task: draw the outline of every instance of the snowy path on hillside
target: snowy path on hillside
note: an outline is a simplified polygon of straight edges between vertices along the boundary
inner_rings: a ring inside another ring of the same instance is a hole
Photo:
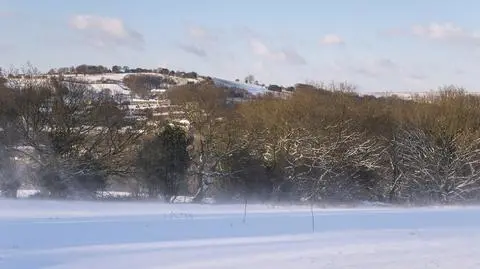
[[[100,268],[104,269],[151,268],[260,268],[360,268],[364,269],[405,268],[480,268],[480,208],[417,209],[315,210],[315,234],[312,233],[310,214],[305,208],[282,208],[274,209],[263,206],[252,206],[252,213],[248,214],[246,224],[242,220],[241,206],[213,206],[109,203],[0,201],[0,268],[11,269],[43,268],[60,269]]]

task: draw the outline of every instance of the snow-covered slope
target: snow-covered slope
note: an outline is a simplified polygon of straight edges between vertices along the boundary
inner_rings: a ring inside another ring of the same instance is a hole
[[[191,82],[196,83],[202,80],[201,78],[193,79],[166,75],[155,73],[105,73],[106,74],[74,75],[70,74],[64,75],[65,80],[75,83],[79,83],[87,85],[93,90],[100,91],[107,89],[111,90],[113,94],[120,94],[125,95],[130,94],[130,90],[123,84],[123,80],[126,76],[133,75],[146,75],[157,76],[170,79],[176,83],[176,85],[183,85]],[[27,85],[30,83],[45,83],[50,75],[43,76],[32,78],[8,78],[7,84],[12,87],[18,87]]]
[[[125,77],[131,75],[143,75],[156,76],[170,79],[174,81],[180,85],[186,84],[190,81],[195,82],[201,81],[203,79],[192,79],[174,76],[167,75],[156,73],[106,73],[104,74],[78,75],[65,75],[65,77],[76,80],[80,80],[92,83],[96,83],[108,81],[114,82],[118,82],[118,83],[122,82]]]
[[[95,84],[89,84],[90,88],[95,91],[110,90],[112,95],[119,95],[117,94],[127,95],[131,93],[129,89],[126,87],[120,84],[108,83],[99,83]]]
[[[79,75],[63,75],[67,78],[78,79],[90,82],[96,82],[104,80],[122,81],[125,76],[130,74],[128,73],[107,73],[105,74],[99,74]]]
[[[27,200],[16,201],[0,200],[0,268],[6,269],[15,268],[21,269],[40,268],[62,269],[99,268],[106,269],[149,268],[276,268],[350,268],[367,269],[480,268],[480,212],[480,208],[368,209],[315,209],[314,224],[308,207],[270,207],[262,205],[251,205],[244,220],[242,205],[169,205],[153,203],[112,203],[36,201]]]
[[[213,81],[217,86],[229,88],[235,88],[245,90],[254,95],[261,94],[268,92],[267,88],[259,85],[242,83],[238,82],[235,82],[223,79],[217,78],[212,78]]]

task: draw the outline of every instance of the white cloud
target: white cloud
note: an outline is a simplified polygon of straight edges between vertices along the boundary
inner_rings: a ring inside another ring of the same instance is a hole
[[[207,31],[203,28],[199,26],[193,25],[189,27],[188,30],[189,35],[194,38],[205,38],[207,35]]]
[[[392,70],[397,68],[398,66],[393,60],[386,58],[381,58],[379,59],[374,62],[375,66],[380,67],[378,68],[390,69]]]
[[[197,46],[190,44],[179,44],[178,47],[184,51],[186,52],[203,58],[207,56],[207,54],[206,50],[198,46]]]
[[[321,38],[320,43],[320,44],[325,45],[337,45],[344,44],[344,40],[339,36],[334,34],[328,34]]]
[[[345,69],[349,72],[353,72],[353,74],[357,74],[365,77],[374,78],[378,78],[383,77],[390,76],[396,73],[401,73],[402,71],[400,67],[393,60],[386,58],[380,58],[376,59],[368,59],[362,60],[356,63],[351,63],[347,65]]]
[[[188,25],[185,30],[186,37],[183,41],[176,45],[180,49],[186,52],[202,58],[214,55],[211,51],[217,49],[219,41],[219,31],[210,29],[197,25]]]
[[[434,23],[436,22],[425,25],[414,25],[411,30],[411,33],[415,36],[432,40],[442,41],[454,43],[467,44],[480,45],[480,36],[478,33],[470,31],[454,24],[450,22],[442,23]]]
[[[282,54],[282,59],[288,63],[294,65],[304,65],[307,63],[305,58],[302,56],[296,51],[292,49],[285,49],[281,52]]]
[[[90,44],[100,47],[117,46],[126,46],[132,48],[139,49],[143,48],[144,42],[143,36],[138,32],[127,27],[121,19],[116,18],[104,17],[93,15],[76,15],[70,18],[69,24],[72,28],[83,33]]]
[[[200,25],[194,24],[189,24],[191,25],[187,25],[186,30],[187,37],[189,40],[201,43],[205,43],[205,44],[209,43],[209,45],[216,43],[225,37],[224,33],[221,29],[206,27]]]
[[[414,25],[412,28],[412,33],[417,36],[424,37],[431,39],[447,39],[464,37],[469,35],[465,30],[451,23],[445,23],[441,24],[437,23],[432,23],[426,26],[422,25]]]
[[[306,61],[304,57],[299,54],[298,52],[293,49],[274,50],[270,48],[264,43],[257,39],[250,39],[249,45],[253,54],[267,60],[273,61],[282,62],[292,65],[305,65]]]
[[[266,57],[270,57],[274,56],[267,46],[264,43],[260,41],[255,39],[251,39],[250,41],[250,45],[253,53],[259,56]]]

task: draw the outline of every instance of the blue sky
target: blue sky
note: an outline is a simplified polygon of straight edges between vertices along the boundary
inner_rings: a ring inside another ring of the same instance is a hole
[[[308,81],[347,81],[358,86],[360,91],[381,91],[428,90],[452,83],[474,91],[480,88],[476,73],[480,62],[479,48],[480,44],[480,1],[470,0],[449,1],[417,0],[390,1],[372,0],[339,0],[335,1],[309,0],[282,1],[224,0],[148,0],[130,1],[96,0],[66,1],[56,0],[0,0],[0,67],[24,66],[28,61],[42,70],[56,67],[83,64],[122,65],[148,67],[165,67],[177,70],[196,71],[201,74],[233,79],[252,74],[262,83],[290,84]]]

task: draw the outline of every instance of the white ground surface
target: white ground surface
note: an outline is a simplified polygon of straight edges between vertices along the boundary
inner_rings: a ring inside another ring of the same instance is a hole
[[[286,268],[309,269],[328,268],[371,269],[480,268],[480,208],[376,209],[315,209],[315,233],[313,233],[309,208],[293,207],[249,206],[247,218],[243,223],[243,205],[202,205],[106,202],[102,203],[41,201],[23,200],[16,201],[0,200],[0,269],[28,269],[47,268],[56,269],[113,268],[117,269],[220,268],[270,268],[281,269]]]

